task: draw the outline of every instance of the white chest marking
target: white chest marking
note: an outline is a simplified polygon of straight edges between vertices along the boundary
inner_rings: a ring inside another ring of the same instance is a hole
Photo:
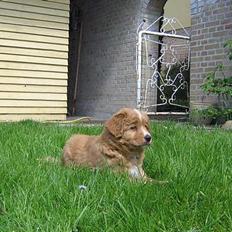
[[[137,166],[133,165],[129,170],[129,175],[133,177],[135,177],[135,178],[140,176],[140,174],[139,170]]]

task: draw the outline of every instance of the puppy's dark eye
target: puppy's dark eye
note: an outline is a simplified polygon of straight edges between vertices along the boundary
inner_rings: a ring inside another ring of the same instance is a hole
[[[145,125],[145,127],[148,131],[149,130],[149,126],[147,125]]]
[[[133,125],[128,128],[131,130],[137,130],[137,127],[134,125]]]

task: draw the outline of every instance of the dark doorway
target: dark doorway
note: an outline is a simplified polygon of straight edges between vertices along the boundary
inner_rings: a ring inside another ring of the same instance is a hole
[[[173,83],[173,85],[164,85],[162,92],[158,89],[157,92],[157,103],[161,105],[158,105],[157,110],[157,112],[188,112],[188,110],[190,106],[190,91],[189,93],[190,85],[190,67],[184,69],[182,65],[188,62],[187,58],[180,62],[181,64],[177,63],[171,67],[171,68],[169,72],[167,67],[164,68],[160,71],[164,79],[167,74],[167,71],[171,82],[172,81],[176,78],[176,82]],[[165,96],[166,99],[174,99],[173,104],[168,103],[164,105],[162,105],[162,101],[162,96]],[[185,82],[185,84],[177,91],[175,95],[173,95],[175,90],[180,85]],[[161,87],[162,83],[159,79],[158,83]],[[181,82],[178,77],[178,76],[182,76]],[[181,107],[181,106],[185,106],[186,107]]]
[[[80,58],[81,46],[82,32],[82,28],[81,11],[77,4],[77,0],[70,0],[70,13],[69,34],[69,44],[68,65],[68,116],[75,116],[77,113],[77,96],[78,82],[79,66]]]

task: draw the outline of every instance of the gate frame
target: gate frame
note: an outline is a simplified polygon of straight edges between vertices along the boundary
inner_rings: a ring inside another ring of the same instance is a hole
[[[137,109],[141,110],[141,95],[142,75],[142,47],[143,35],[154,35],[166,37],[176,38],[180,39],[184,39],[190,41],[190,36],[179,35],[175,34],[165,33],[165,29],[164,32],[162,32],[150,31],[149,29],[155,24],[161,20],[168,20],[168,22],[171,20],[179,23],[186,34],[188,34],[187,32],[180,22],[175,18],[170,18],[170,19],[163,16],[161,16],[157,19],[145,29],[144,30],[140,30],[143,26],[145,22],[145,20],[140,24],[137,30],[138,38],[138,42],[136,45],[136,59],[137,79]],[[175,32],[176,32],[176,28],[172,27]],[[163,26],[165,26],[169,23],[167,23]],[[190,56],[189,54],[189,58],[190,60]],[[171,23],[169,24],[172,26]],[[161,29],[162,31],[162,26]],[[170,111],[169,114],[171,113]]]

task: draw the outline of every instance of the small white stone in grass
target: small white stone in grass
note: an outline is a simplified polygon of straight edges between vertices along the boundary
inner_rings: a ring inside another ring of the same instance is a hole
[[[86,190],[87,188],[87,186],[83,185],[79,185],[78,188],[79,186],[79,190]]]

